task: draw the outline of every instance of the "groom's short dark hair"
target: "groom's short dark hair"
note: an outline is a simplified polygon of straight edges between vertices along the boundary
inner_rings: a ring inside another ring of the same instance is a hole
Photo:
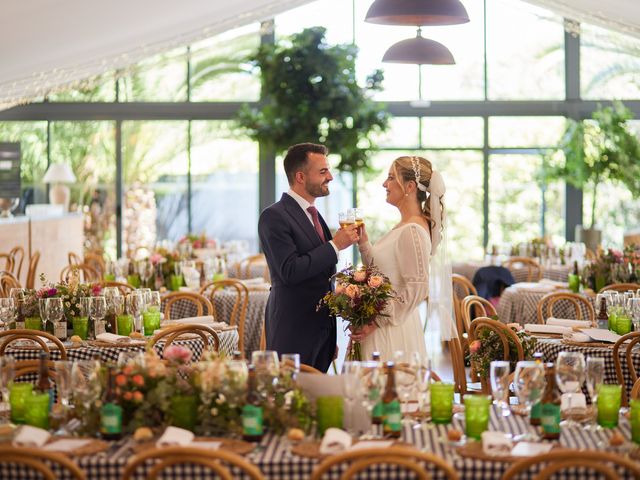
[[[290,186],[294,184],[295,174],[297,172],[305,169],[309,153],[316,153],[326,155],[328,154],[328,149],[323,145],[308,143],[302,143],[291,146],[287,151],[287,153],[284,159],[284,168]]]

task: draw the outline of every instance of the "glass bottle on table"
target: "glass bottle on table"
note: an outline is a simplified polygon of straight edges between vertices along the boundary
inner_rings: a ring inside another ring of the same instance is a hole
[[[242,409],[242,418],[243,440],[253,442],[259,442],[262,438],[264,433],[263,426],[263,413],[262,400],[261,396],[258,392],[256,371],[254,366],[250,365],[248,369],[248,386],[245,404]]]
[[[596,298],[596,303],[597,313],[596,317],[598,328],[603,329],[609,329],[609,319],[607,311],[607,300],[606,295],[598,294]]]
[[[541,417],[542,399],[533,405],[531,409],[530,424],[534,426],[539,426],[541,423]],[[541,364],[543,363],[543,353],[537,352],[533,354],[533,359],[536,363]]]
[[[115,372],[113,367],[109,367],[107,372],[108,378],[107,388],[104,394],[100,414],[100,432],[103,439],[110,440],[119,440],[122,436],[122,407],[120,406],[118,396],[116,395],[115,380]]]
[[[386,371],[387,379],[385,391],[382,397],[383,411],[383,432],[385,436],[398,439],[401,435],[402,419],[400,402],[395,385],[395,367],[394,362],[389,361],[386,365]]]
[[[544,394],[541,401],[541,414],[542,438],[548,440],[556,440],[560,438],[561,430],[560,426],[561,416],[561,398],[556,385],[554,363],[547,363],[545,366],[545,373],[546,385]]]

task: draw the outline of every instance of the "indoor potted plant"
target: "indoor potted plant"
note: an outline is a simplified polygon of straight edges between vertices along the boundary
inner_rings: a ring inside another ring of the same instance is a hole
[[[595,250],[600,243],[601,231],[596,229],[597,201],[598,188],[601,183],[607,181],[624,185],[634,197],[640,195],[640,140],[630,131],[626,122],[634,116],[621,102],[614,102],[612,106],[606,107],[599,106],[593,113],[590,120],[579,122],[570,119],[558,150],[546,156],[545,174],[548,179],[563,180],[582,190],[591,192],[591,216],[589,229],[579,225],[576,230],[576,240],[584,242],[588,248]]]

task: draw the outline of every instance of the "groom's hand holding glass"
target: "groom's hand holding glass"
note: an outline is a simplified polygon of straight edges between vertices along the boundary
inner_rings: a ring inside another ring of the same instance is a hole
[[[340,250],[347,248],[359,241],[358,226],[354,223],[345,227],[341,227],[335,234],[332,239],[336,247]]]

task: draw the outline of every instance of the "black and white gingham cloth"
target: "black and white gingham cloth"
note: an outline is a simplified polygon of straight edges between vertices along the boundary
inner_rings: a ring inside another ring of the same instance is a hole
[[[266,263],[254,262],[249,267],[248,273],[245,265],[242,268],[238,262],[228,268],[227,274],[229,278],[240,279],[244,280],[249,279],[257,278],[261,277],[266,279],[268,275],[268,269]]]
[[[572,271],[572,267],[567,265],[551,265],[553,266],[543,268],[543,278],[560,282],[567,282],[569,273]],[[480,263],[466,263],[454,263],[452,266],[453,273],[462,275],[472,281],[475,274],[478,269],[487,265]],[[523,282],[527,281],[528,271],[526,267],[513,267],[509,269],[516,282]]]
[[[248,300],[245,322],[244,340],[245,358],[251,358],[251,352],[259,349],[265,312],[269,294],[269,290],[250,290]],[[229,323],[231,314],[236,297],[235,290],[225,290],[223,289],[216,292],[214,296],[214,303],[216,315],[215,321]],[[172,306],[170,314],[172,319],[191,317],[196,315],[196,307],[192,302],[184,300],[180,300],[175,302]],[[164,311],[164,302],[162,306],[162,311]]]
[[[498,316],[503,323],[518,323],[522,325],[530,323],[538,323],[537,314],[537,304],[544,296],[553,291],[538,291],[519,288],[513,286],[504,290],[497,308],[497,312]],[[553,316],[557,318],[571,319],[576,318],[575,310],[572,304],[567,301],[559,301],[554,306]],[[582,319],[588,318],[586,310],[582,307]],[[594,300],[591,296],[586,298],[594,305]]]
[[[465,458],[456,453],[456,449],[446,443],[447,431],[453,427],[464,432],[464,420],[454,417],[452,425],[425,425],[418,429],[405,426],[402,439],[419,449],[433,453],[451,464],[463,480],[499,480],[511,463],[482,460]],[[309,478],[319,460],[293,455],[287,440],[282,437],[267,435],[263,439],[259,447],[244,457],[259,468],[267,479],[289,480]],[[109,451],[93,455],[73,458],[89,479],[104,480],[119,480],[126,464],[132,453],[127,446],[128,439],[112,443]],[[594,449],[598,442],[608,446],[608,437],[614,432],[620,432],[625,438],[630,439],[630,426],[625,418],[621,417],[620,424],[616,429],[597,432],[585,431],[580,427],[568,429],[563,428],[560,443],[564,447],[583,451],[575,455],[589,455],[583,450]],[[493,410],[489,430],[504,431],[518,434],[534,428],[530,426],[525,418],[517,415],[503,418]],[[373,467],[358,477],[371,480],[413,478],[402,474],[398,467],[384,465]],[[177,466],[163,478],[184,479],[208,479],[216,477],[203,473],[199,466]],[[34,478],[12,464],[0,464],[0,478],[15,479]],[[553,477],[563,480],[587,480],[599,478],[596,474],[573,470]],[[344,469],[333,469],[326,478],[338,479]],[[150,462],[137,471],[140,479],[149,470]],[[234,479],[248,478],[240,474],[239,470],[232,469]],[[620,479],[633,478],[620,471]],[[432,478],[444,478],[437,474]],[[59,474],[57,466],[54,471]]]

